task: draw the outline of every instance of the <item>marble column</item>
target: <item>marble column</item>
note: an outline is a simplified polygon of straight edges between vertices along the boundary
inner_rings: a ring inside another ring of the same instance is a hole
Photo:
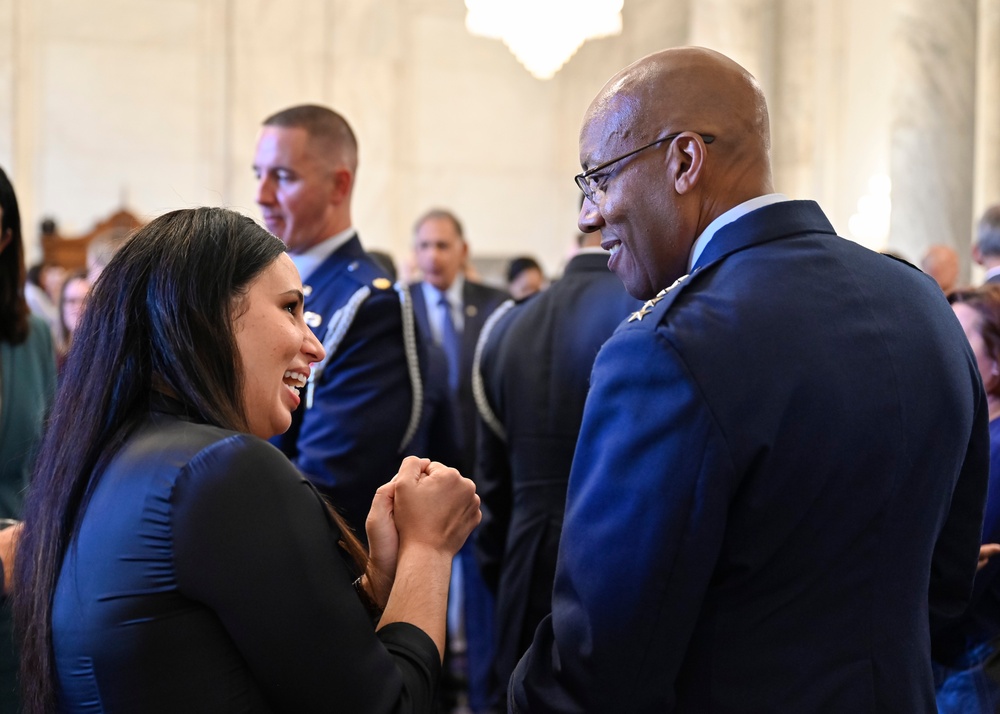
[[[896,6],[894,41],[895,92],[893,99],[890,158],[892,189],[890,245],[918,260],[930,245],[940,243],[954,246],[963,260],[963,275],[968,275],[968,239],[971,227],[973,180],[977,0],[901,0]]]
[[[13,151],[13,123],[14,103],[13,98],[16,72],[15,59],[16,38],[15,27],[15,0],[0,0],[0,165],[6,170],[10,170],[10,163]]]
[[[0,163],[17,191],[27,261],[29,265],[40,257],[40,247],[35,240],[36,173],[37,133],[39,107],[37,82],[41,40],[37,31],[38,5],[30,0],[0,0],[0,79]]]
[[[815,161],[819,112],[817,84],[819,59],[817,51],[817,0],[781,0],[776,10],[775,55],[772,91],[767,97],[770,117],[772,141],[771,154],[775,190],[794,198],[816,198]]]
[[[976,101],[974,220],[989,206],[1000,201],[1000,0],[979,0],[977,26]]]
[[[690,4],[690,44],[707,47],[723,53],[742,65],[757,78],[768,97],[774,93],[777,38],[777,19],[779,0],[692,0]]]

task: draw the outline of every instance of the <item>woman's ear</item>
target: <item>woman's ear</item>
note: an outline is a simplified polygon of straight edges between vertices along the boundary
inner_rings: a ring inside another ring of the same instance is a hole
[[[706,156],[706,148],[700,136],[692,132],[684,132],[677,137],[670,149],[670,165],[677,193],[684,194],[691,190],[698,183]]]
[[[8,228],[7,230],[3,232],[0,236],[0,254],[12,241],[12,229]]]

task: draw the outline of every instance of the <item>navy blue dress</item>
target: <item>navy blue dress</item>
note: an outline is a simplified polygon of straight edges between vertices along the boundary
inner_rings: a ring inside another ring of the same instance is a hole
[[[353,575],[338,543],[339,533],[315,490],[274,446],[254,437],[188,421],[178,415],[159,412],[131,437],[103,474],[65,558],[53,599],[53,643],[62,710],[73,712],[407,712],[428,710],[441,665],[432,640],[421,630],[404,622],[387,625],[376,633],[352,586]]]

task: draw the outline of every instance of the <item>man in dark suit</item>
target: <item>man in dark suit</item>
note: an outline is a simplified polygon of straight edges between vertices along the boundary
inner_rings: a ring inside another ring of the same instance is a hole
[[[514,711],[740,712],[935,712],[929,645],[930,617],[960,613],[969,598],[976,567],[988,467],[987,406],[970,347],[936,283],[916,269],[838,237],[817,204],[772,194],[767,110],[759,85],[741,66],[708,49],[680,48],[649,55],[614,76],[589,107],[581,133],[582,231],[601,230],[612,268],[633,296],[648,301],[605,344],[596,361],[571,474],[553,594],[553,608],[512,677],[509,698]]]
[[[582,234],[581,251],[568,262],[562,278],[543,291],[501,313],[503,307],[497,310],[480,337],[478,369],[472,374],[480,417],[476,480],[483,515],[476,542],[481,570],[497,601],[497,634],[496,671],[500,682],[507,683],[519,658],[530,644],[537,625],[551,610],[551,594],[568,480],[594,359],[617,326],[642,304],[627,294],[620,280],[607,267],[609,254],[600,247],[600,233]]]
[[[1000,283],[1000,203],[987,208],[978,222],[976,239],[973,246],[973,259],[985,269],[984,283]]]
[[[419,380],[415,356],[406,354],[402,301],[384,272],[363,250],[351,220],[351,200],[357,166],[357,141],[345,118],[325,107],[303,104],[277,113],[265,120],[257,138],[254,167],[258,182],[256,199],[268,229],[284,241],[304,283],[306,320],[326,349],[326,359],[315,366],[302,403],[293,416],[292,428],[274,441],[345,517],[361,539],[366,540],[364,525],[376,489],[392,477],[419,418],[420,403],[412,397]]]
[[[466,279],[462,270],[468,258],[468,248],[461,223],[452,212],[434,208],[419,218],[414,227],[414,241],[417,264],[425,279],[410,287],[419,334],[431,343],[427,352],[430,360],[437,358],[445,361],[442,370],[429,365],[427,371],[429,382],[436,373],[448,382],[447,393],[450,397],[446,409],[440,410],[438,421],[446,421],[448,428],[432,427],[429,457],[453,465],[466,477],[474,473],[476,409],[472,391],[472,363],[479,334],[487,318],[508,297],[504,292]],[[471,537],[458,555],[457,566],[461,572],[461,594],[465,628],[470,706],[474,712],[487,711],[494,704],[499,690],[492,673],[494,601],[482,580],[475,559]],[[435,385],[429,384],[427,391],[433,393]]]

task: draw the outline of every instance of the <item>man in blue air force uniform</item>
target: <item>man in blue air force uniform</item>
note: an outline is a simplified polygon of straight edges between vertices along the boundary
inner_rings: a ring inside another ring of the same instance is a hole
[[[340,511],[362,540],[366,540],[364,523],[376,489],[395,474],[405,445],[412,439],[420,413],[420,382],[415,356],[411,349],[408,362],[407,342],[414,344],[407,292],[398,293],[382,269],[364,252],[352,224],[350,205],[357,165],[357,142],[349,125],[340,115],[324,107],[303,104],[277,113],[265,120],[258,137],[253,168],[258,180],[257,199],[267,228],[283,240],[304,281],[306,321],[323,343],[328,357],[314,368],[289,432],[273,440]]]
[[[510,709],[522,712],[934,712],[935,706],[929,647],[931,617],[958,613],[968,600],[976,567],[988,465],[985,398],[968,343],[936,283],[912,267],[839,238],[817,204],[772,194],[767,109],[758,84],[742,67],[713,51],[685,47],[649,55],[612,77],[590,106],[581,133],[581,230],[601,230],[612,268],[632,295],[648,301],[606,343],[596,361],[571,474],[550,617],[543,620],[509,684]]]

